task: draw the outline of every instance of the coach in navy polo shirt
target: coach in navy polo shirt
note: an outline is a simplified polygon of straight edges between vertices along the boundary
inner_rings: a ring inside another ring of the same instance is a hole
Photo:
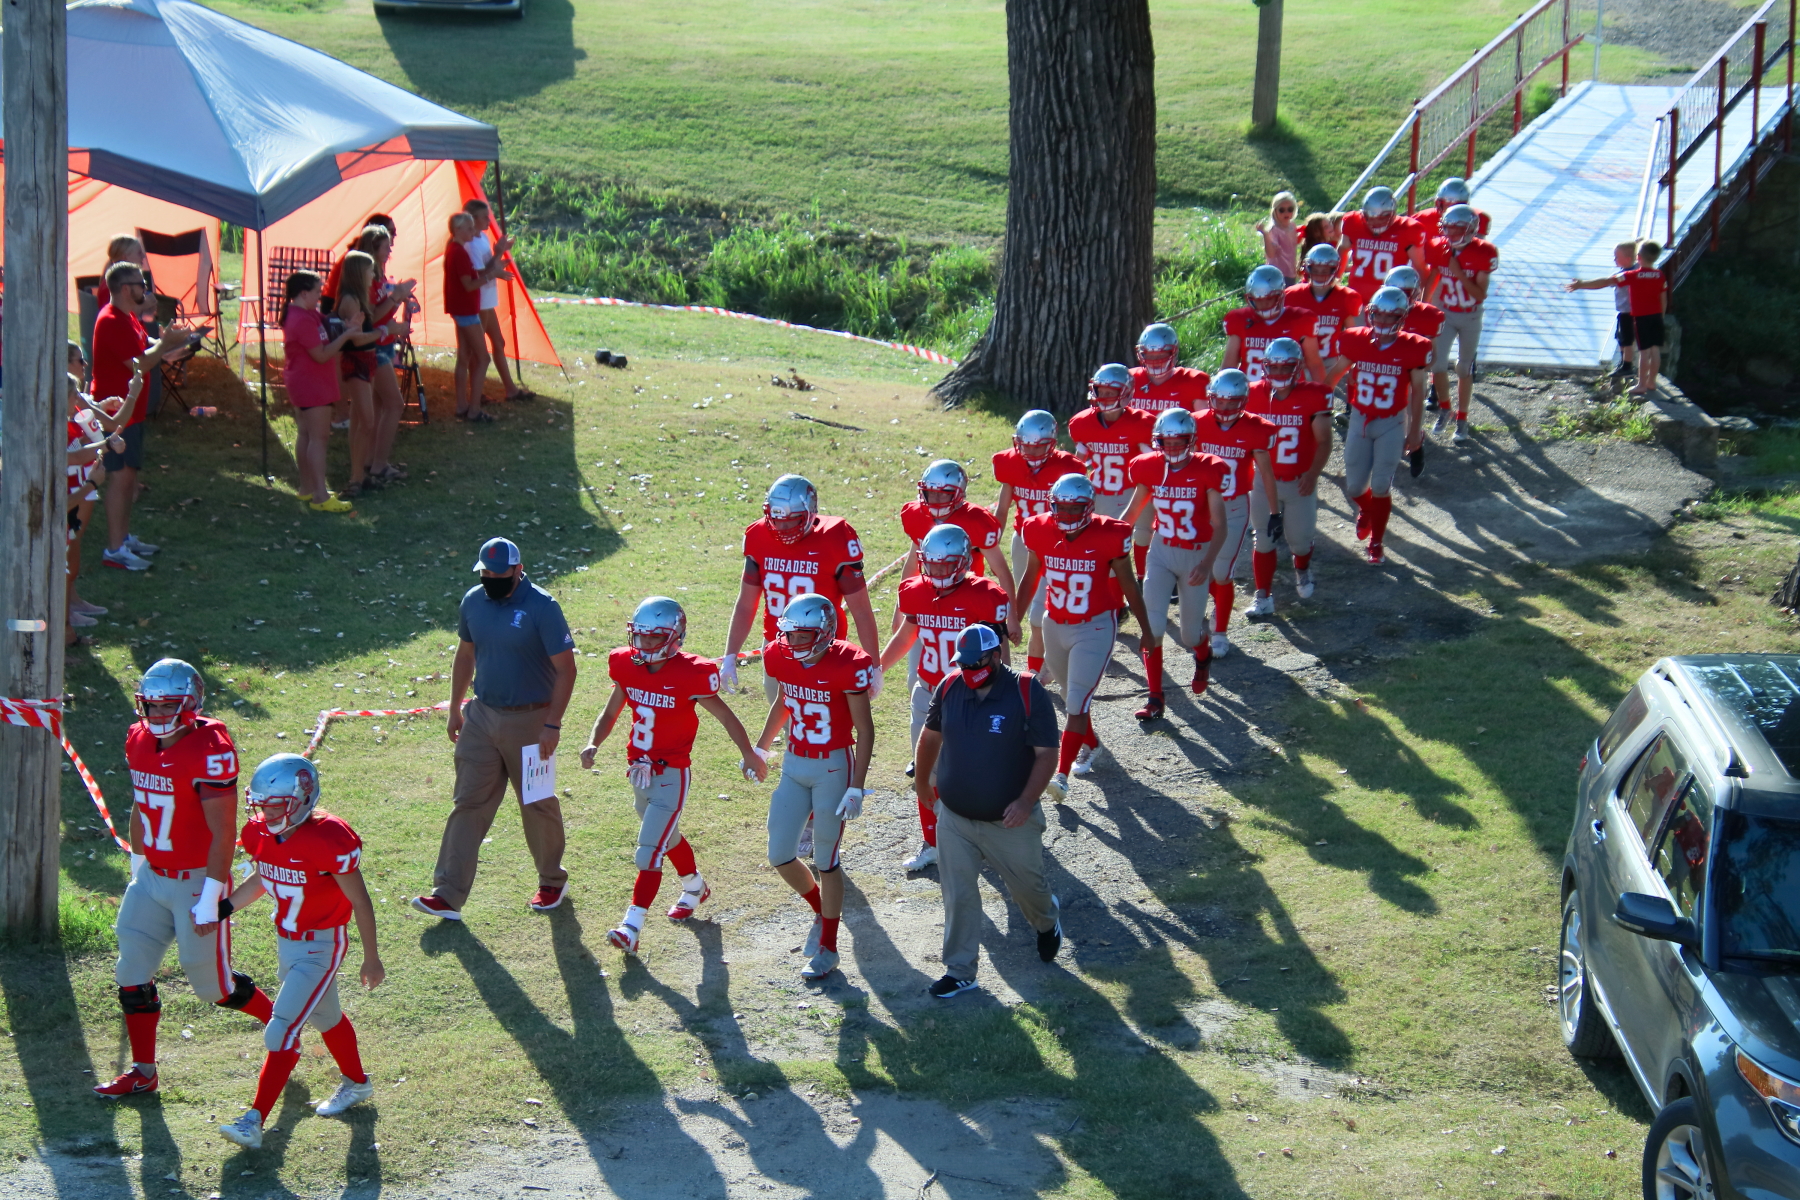
[[[932,803],[932,771],[936,768],[939,870],[944,909],[943,975],[928,991],[943,1000],[974,988],[983,916],[977,878],[983,860],[994,866],[1037,937],[1038,956],[1047,963],[1055,958],[1062,940],[1058,903],[1044,879],[1042,837],[1047,824],[1039,801],[1055,767],[1059,735],[1051,697],[1035,676],[1021,678],[1010,670],[998,635],[988,625],[969,625],[958,637],[956,659],[960,672],[947,675],[935,691],[915,751],[915,788],[921,803]]]
[[[456,775],[452,811],[446,823],[431,894],[413,899],[413,908],[440,918],[458,920],[474,881],[481,846],[511,783],[523,802],[522,748],[535,744],[541,759],[554,755],[577,673],[573,638],[557,601],[525,576],[519,547],[499,536],[483,544],[475,568],[482,580],[462,598],[447,731],[453,744]],[[557,908],[566,893],[567,875],[561,864],[566,837],[558,797],[552,796],[521,806],[522,829],[539,874],[539,887],[529,906],[538,912]],[[473,683],[474,698],[463,711],[462,700]]]

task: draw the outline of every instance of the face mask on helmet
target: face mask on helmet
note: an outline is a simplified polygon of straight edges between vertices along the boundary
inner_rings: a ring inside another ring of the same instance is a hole
[[[1088,386],[1088,397],[1091,405],[1101,413],[1109,417],[1115,416],[1124,410],[1128,402],[1130,389],[1128,384],[1120,385],[1091,379]]]
[[[1391,192],[1385,188],[1372,189],[1365,199],[1362,209],[1364,220],[1371,232],[1377,235],[1383,234],[1394,222],[1397,211],[1397,204]]]
[[[1454,224],[1446,223],[1442,228],[1445,239],[1453,248],[1461,249],[1466,246],[1473,238],[1475,234],[1475,225],[1459,223]]]
[[[679,650],[680,642],[677,631],[664,627],[644,627],[628,624],[628,644],[633,651],[633,660],[640,664],[645,664],[663,661],[673,656]]]
[[[1246,295],[1250,305],[1261,320],[1270,321],[1279,319],[1285,308],[1285,279],[1278,269],[1264,264],[1250,273],[1246,287]]]
[[[944,487],[934,487],[922,482],[918,486],[919,499],[933,516],[940,517],[947,515],[961,502],[962,495],[959,489]]]
[[[967,557],[931,558],[920,556],[920,572],[933,586],[941,590],[946,590],[962,582],[966,575],[970,565]]]
[[[795,655],[803,662],[809,662],[822,655],[829,643],[822,631],[811,628],[791,628],[781,631],[782,640]]]
[[[1057,526],[1066,534],[1077,534],[1088,525],[1091,519],[1094,507],[1092,500],[1073,500],[1059,501],[1053,500],[1052,507]]]
[[[1272,294],[1258,295],[1253,293],[1250,297],[1250,303],[1260,319],[1270,322],[1280,319],[1285,310],[1285,295],[1280,291],[1276,291]]]
[[[1281,338],[1272,343],[1264,352],[1262,363],[1263,376],[1276,388],[1285,388],[1295,380],[1301,366],[1302,355],[1299,346],[1291,339]]]
[[[1215,392],[1209,394],[1210,406],[1215,415],[1227,425],[1244,411],[1247,398],[1241,394],[1223,394]]]
[[[1405,321],[1408,305],[1404,294],[1397,288],[1383,287],[1371,301],[1367,310],[1367,316],[1370,326],[1383,336],[1392,336],[1400,331]]]
[[[1303,265],[1304,272],[1311,283],[1324,284],[1331,282],[1337,275],[1340,265],[1340,259],[1335,255],[1316,255],[1309,253]]]
[[[1194,439],[1190,433],[1154,435],[1152,440],[1156,449],[1161,452],[1170,466],[1179,466],[1186,462],[1190,455]]]
[[[192,714],[188,709],[188,702],[184,699],[164,699],[148,700],[140,694],[136,697],[138,709],[146,727],[154,736],[161,737],[170,735],[183,724],[191,723]]]
[[[791,544],[800,540],[808,531],[812,521],[812,514],[805,509],[795,510],[779,510],[767,508],[767,519],[771,530],[778,539],[787,544]]]
[[[1165,326],[1151,326],[1141,335],[1136,347],[1137,362],[1144,367],[1152,382],[1159,384],[1164,382],[1170,377],[1178,362],[1179,346],[1172,329]]]

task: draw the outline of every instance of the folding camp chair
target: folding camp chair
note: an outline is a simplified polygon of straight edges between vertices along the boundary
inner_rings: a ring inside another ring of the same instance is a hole
[[[301,270],[313,271],[323,279],[328,277],[333,263],[333,251],[301,247],[268,246],[265,260],[265,273],[260,296],[241,296],[238,338],[239,376],[247,373],[247,355],[252,340],[246,335],[260,326],[267,332],[274,334],[279,343],[287,280],[292,273]]]

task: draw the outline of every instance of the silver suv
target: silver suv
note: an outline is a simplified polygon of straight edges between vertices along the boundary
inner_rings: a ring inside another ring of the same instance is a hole
[[[1645,1200],[1800,1200],[1800,655],[1698,655],[1662,659],[1638,680],[1582,759],[1577,812],[1562,871],[1560,1014],[1564,1044],[1580,1057],[1621,1053],[1655,1112],[1642,1162]]]

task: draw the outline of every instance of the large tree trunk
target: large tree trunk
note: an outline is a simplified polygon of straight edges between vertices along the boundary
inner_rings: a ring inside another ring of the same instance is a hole
[[[1795,564],[1776,593],[1771,599],[1771,603],[1780,608],[1791,612],[1800,611],[1800,558],[1798,556]]]
[[[1096,366],[1125,360],[1153,309],[1152,241],[1155,189],[1154,60],[1147,0],[1009,0],[1007,10],[1010,113],[1010,168],[1005,242],[993,322],[965,360],[935,386],[934,392],[947,406],[994,391],[1016,404],[1069,416],[1085,404],[1085,383]]]

